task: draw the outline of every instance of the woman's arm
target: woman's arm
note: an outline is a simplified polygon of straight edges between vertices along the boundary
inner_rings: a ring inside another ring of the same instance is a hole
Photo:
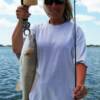
[[[79,99],[84,98],[84,96],[88,95],[87,94],[87,90],[85,86],[85,81],[87,68],[85,65],[86,64],[82,64],[80,63],[76,65],[76,86],[74,92],[74,96],[75,100],[81,100]]]
[[[76,86],[74,92],[74,97],[78,98],[74,100],[79,100],[84,97],[87,93],[87,90],[85,86],[85,82],[87,69],[87,66],[85,65],[86,61],[86,42],[84,34],[80,27],[77,27],[77,32],[76,37],[77,35],[76,48]]]
[[[16,15],[18,19],[18,22],[13,33],[12,38],[12,48],[15,54],[19,57],[22,49],[23,43],[23,29],[24,25],[23,24],[22,19],[28,19],[29,15],[30,15],[28,11],[28,7],[24,6],[19,6],[16,11]]]
[[[79,86],[84,85],[85,80],[86,76],[86,72],[87,68],[85,65],[86,64],[78,63],[80,64],[76,64],[76,86]]]
[[[18,22],[12,36],[12,48],[15,54],[18,55],[22,52],[21,51],[23,44],[23,31],[22,33],[23,29],[23,25],[19,20]]]

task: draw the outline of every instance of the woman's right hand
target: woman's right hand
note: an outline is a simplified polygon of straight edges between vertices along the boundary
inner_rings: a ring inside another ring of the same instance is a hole
[[[29,10],[28,12],[29,7],[27,6],[19,6],[18,8],[17,6],[16,15],[18,19],[27,19],[28,19],[28,18],[30,15]]]

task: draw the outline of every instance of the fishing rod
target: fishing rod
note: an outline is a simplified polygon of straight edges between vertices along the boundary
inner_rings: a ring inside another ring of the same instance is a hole
[[[77,57],[76,52],[76,41],[77,43],[76,38],[76,0],[74,0],[74,43],[75,55],[75,88],[76,86],[76,79],[77,81],[76,72],[76,55]]]
[[[75,54],[75,61],[74,59],[75,67],[75,88],[77,84],[77,72],[76,63],[77,65],[76,61],[77,57],[76,50],[77,43],[75,42],[77,42],[76,29],[76,0],[74,0],[74,46],[75,52],[74,50]],[[74,99],[77,100],[77,98]]]

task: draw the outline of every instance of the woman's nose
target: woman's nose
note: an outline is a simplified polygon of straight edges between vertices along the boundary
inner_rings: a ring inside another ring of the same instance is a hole
[[[51,6],[54,7],[56,6],[56,3],[54,1]]]

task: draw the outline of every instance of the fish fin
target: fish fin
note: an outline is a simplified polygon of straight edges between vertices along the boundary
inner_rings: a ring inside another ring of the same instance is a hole
[[[19,80],[16,85],[16,91],[22,91],[22,89],[21,82]]]

